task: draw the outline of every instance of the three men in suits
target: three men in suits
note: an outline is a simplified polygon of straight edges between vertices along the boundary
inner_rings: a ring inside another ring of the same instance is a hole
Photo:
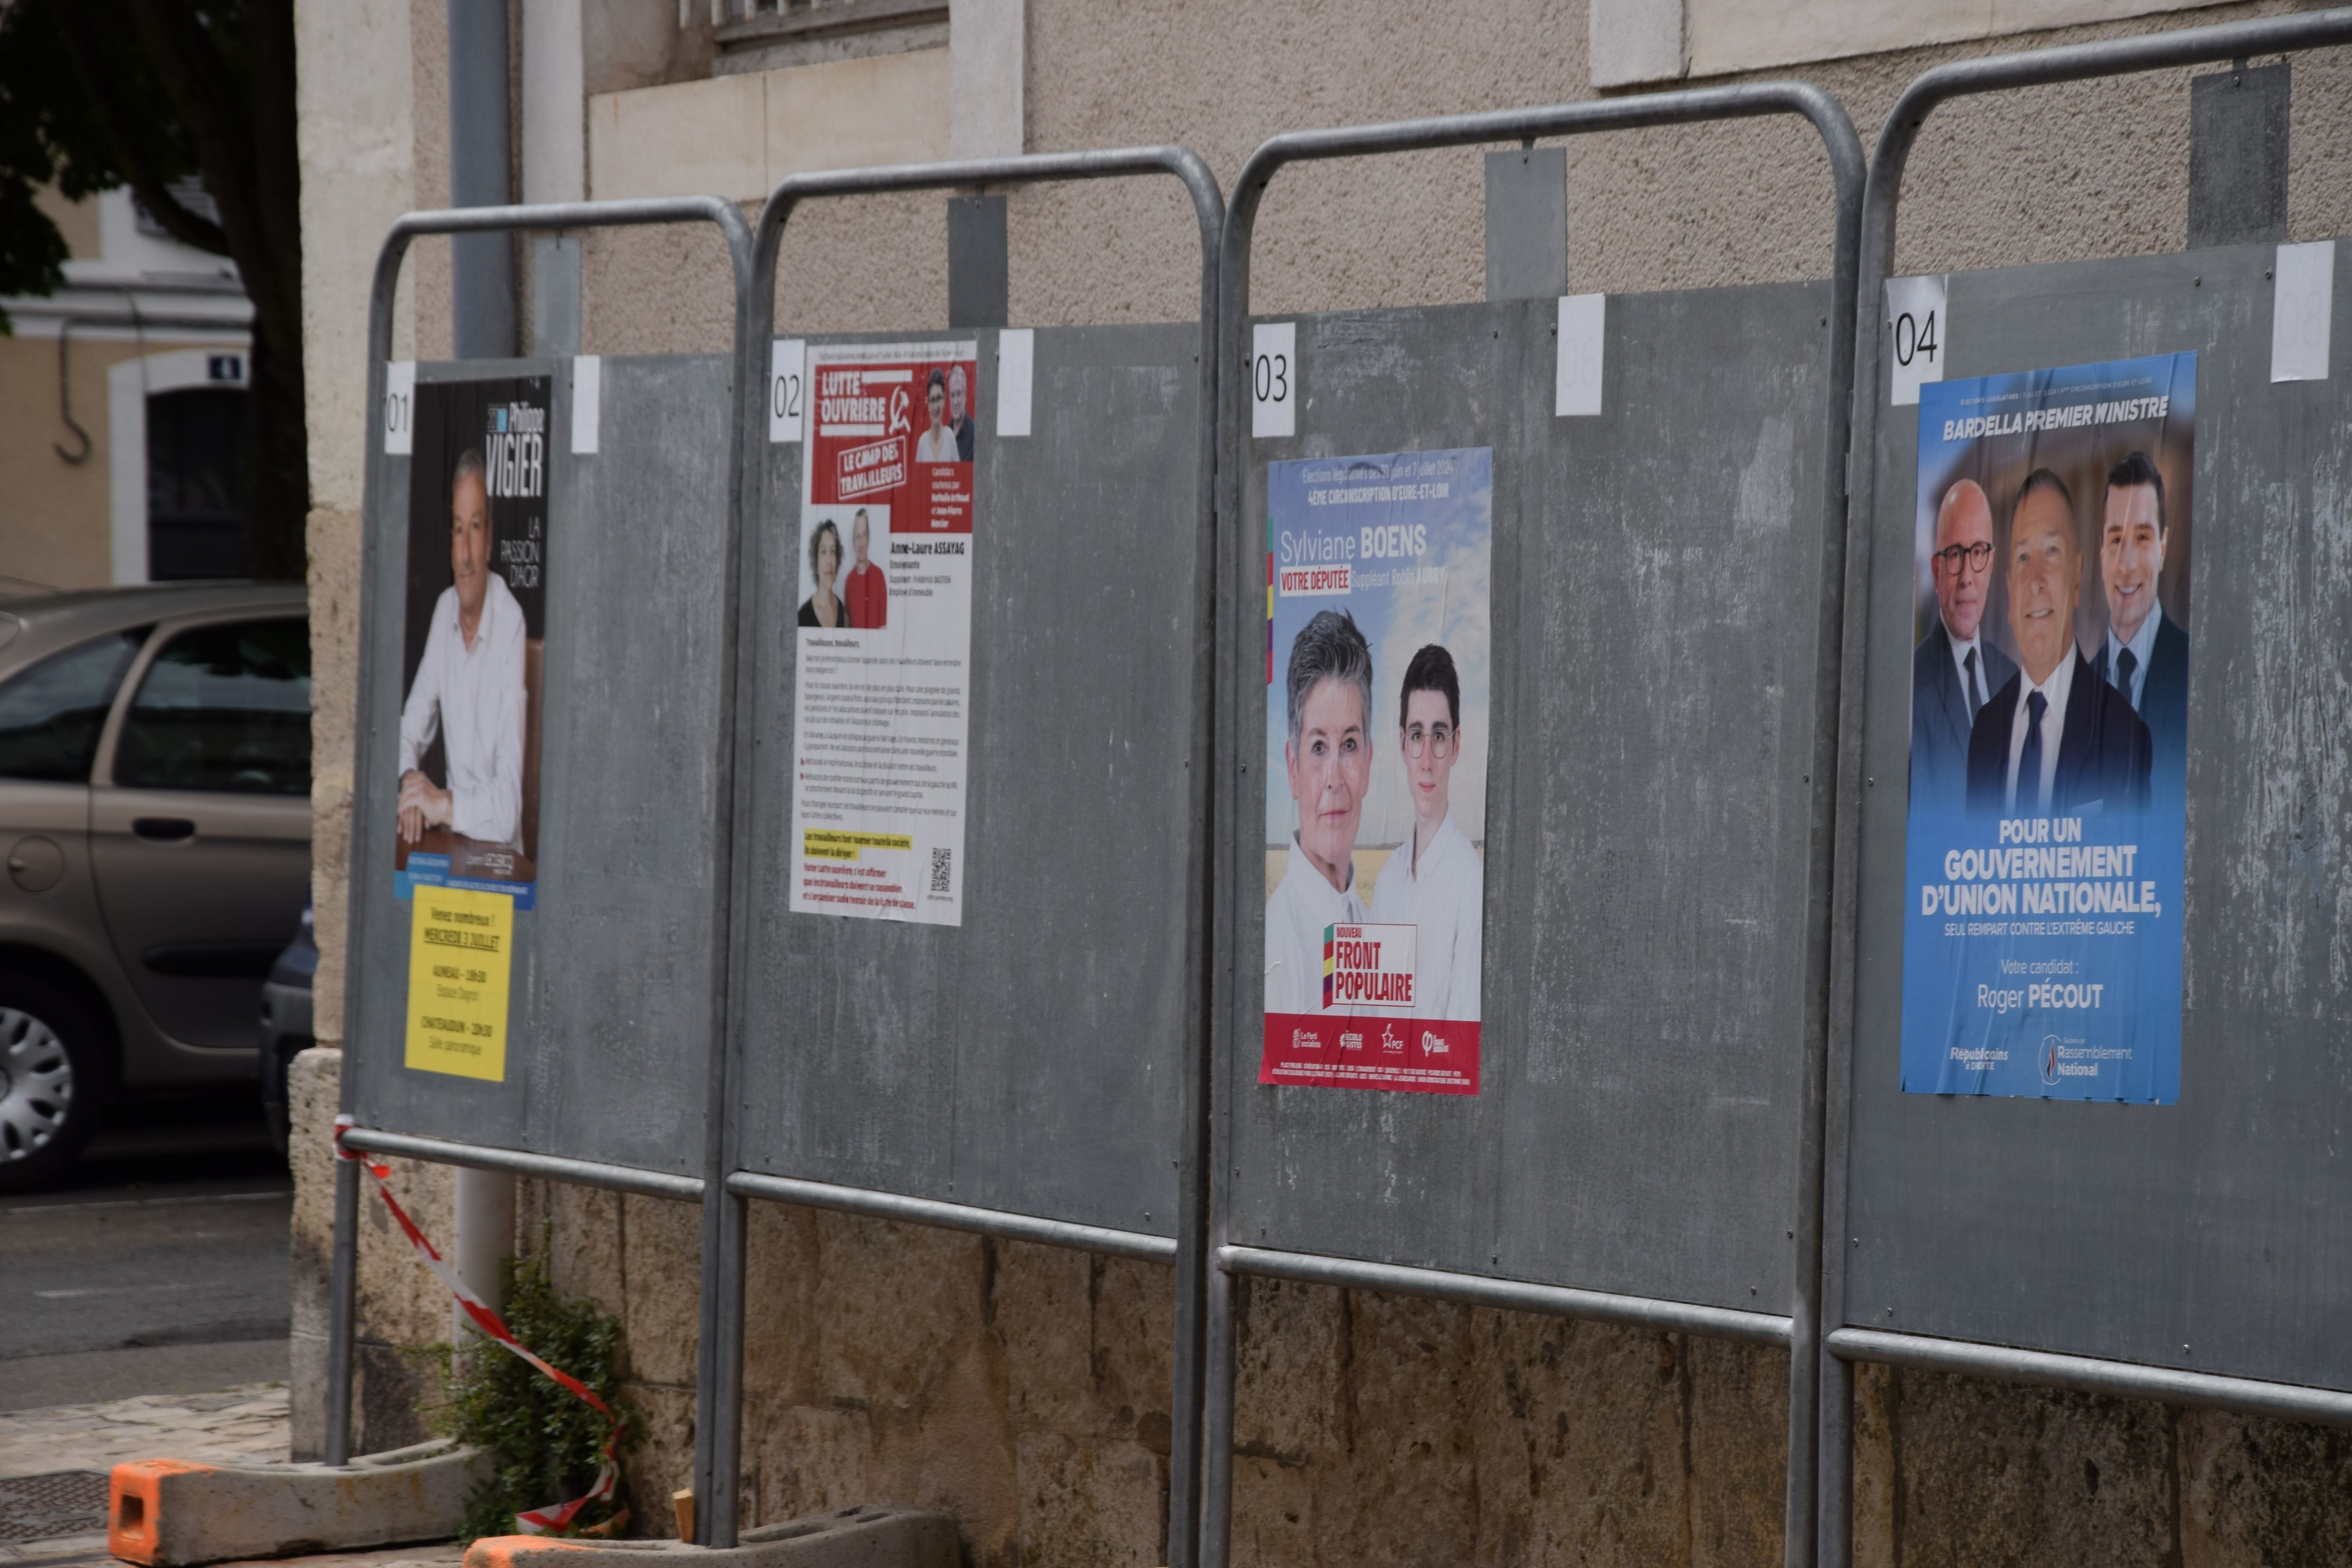
[[[2101,541],[2101,570],[2110,626],[2095,665],[2101,678],[2123,692],[2149,731],[2153,750],[2152,793],[2160,799],[2176,802],[2184,796],[2189,649],[2189,634],[2164,614],[2157,594],[2168,541],[2163,478],[2147,454],[2134,449],[2115,464],[2107,475]]]
[[[1979,710],[1972,728],[1967,760],[1966,807],[1971,816],[2042,816],[2144,811],[2148,802],[2151,765],[2150,732],[2127,699],[2080,654],[2074,632],[2084,567],[2070,491],[2056,472],[2039,468],[2027,476],[2016,504],[2005,559],[2009,622],[2022,666]]]
[[[1932,567],[1938,612],[1936,623],[1915,649],[1912,671],[1911,790],[1914,801],[1937,809],[1958,810],[1963,803],[1970,731],[1979,710],[2016,673],[2017,664],[1979,634],[1990,584],[1994,549],[1991,508],[1985,492],[1974,479],[1961,479],[1947,491],[1937,511]]]

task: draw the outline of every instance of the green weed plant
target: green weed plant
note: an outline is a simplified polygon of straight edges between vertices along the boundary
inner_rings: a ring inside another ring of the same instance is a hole
[[[482,1337],[470,1337],[462,1352],[448,1344],[434,1346],[445,1397],[434,1425],[448,1436],[488,1451],[495,1462],[495,1471],[467,1499],[462,1531],[464,1541],[518,1533],[517,1512],[559,1505],[589,1490],[602,1466],[612,1426],[599,1411],[504,1348]],[[504,1319],[522,1345],[593,1390],[621,1420],[616,1462],[639,1444],[643,1423],[620,1393],[622,1325],[585,1298],[564,1298],[549,1280],[545,1250],[503,1260]],[[561,1534],[578,1536],[623,1514],[618,1486],[614,1498],[585,1505]]]

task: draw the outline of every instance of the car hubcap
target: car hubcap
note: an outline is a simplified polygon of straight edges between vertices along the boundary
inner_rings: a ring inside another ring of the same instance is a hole
[[[64,1128],[73,1091],[71,1061],[60,1038],[41,1019],[14,1008],[0,1007],[0,1163],[25,1159],[47,1146]]]

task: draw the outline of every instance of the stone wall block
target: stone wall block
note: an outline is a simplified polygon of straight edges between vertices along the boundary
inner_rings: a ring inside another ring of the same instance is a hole
[[[1175,1283],[1173,1268],[1109,1257],[1092,1257],[1094,1339],[1092,1368],[1098,1407],[1108,1410],[1115,1433],[1132,1436],[1148,1450],[1165,1456],[1170,1445]]]
[[[670,1501],[672,1491],[693,1485],[694,1389],[632,1381],[623,1384],[623,1394],[635,1405],[643,1441],[627,1458],[625,1500],[633,1515],[628,1533],[634,1536],[672,1537],[677,1531]]]
[[[1235,1281],[1236,1342],[1235,1444],[1239,1451],[1283,1461],[1304,1462],[1320,1451],[1345,1449],[1342,1292],[1332,1288],[1247,1278]]]
[[[1898,1399],[1895,1369],[1874,1363],[1853,1366],[1853,1536],[1854,1568],[1898,1568],[1895,1553],[1900,1490],[1896,1470],[1895,1436]]]
[[[994,1284],[996,1325],[1004,1347],[1015,1430],[1024,1433],[1053,1433],[1069,1436],[1100,1435],[1109,1424],[1092,1373],[1097,1335],[1095,1300],[1099,1270],[1097,1258],[1066,1249],[1023,1243],[999,1243]]]
[[[852,1405],[824,1406],[789,1404],[747,1390],[743,1431],[743,1527],[779,1522],[810,1513],[831,1510],[870,1500],[866,1480],[873,1469],[873,1433],[866,1412]]]
[[[1727,1568],[1731,1565],[1780,1562],[1783,1554],[1790,1356],[1780,1349],[1685,1336],[1691,1397],[1686,1421],[1690,1458],[1693,1568]]]
[[[1234,1461],[1231,1561],[1234,1568],[1308,1568],[1324,1561],[1317,1552],[1321,1534],[1317,1477],[1311,1474],[1306,1458],[1276,1458],[1262,1450],[1237,1455]]]
[[[533,1252],[546,1247],[550,1284],[563,1297],[585,1297],[607,1314],[624,1318],[627,1309],[625,1235],[625,1195],[573,1184],[550,1184],[548,1194],[549,1227],[517,1238],[519,1245]]]
[[[623,1200],[624,1321],[627,1371],[634,1378],[690,1388],[695,1382],[699,1334],[701,1211],[698,1204],[632,1194]]]
[[[1150,1568],[1165,1561],[1167,1468],[1165,1460],[1132,1442],[1084,1442],[1060,1434],[1029,1433],[1018,1439],[1017,1460],[1020,1498],[1019,1546],[1022,1561],[1078,1568]]]
[[[913,1409],[963,1342],[982,1329],[991,1282],[991,1243],[971,1235],[826,1212],[819,1215],[817,1274],[828,1309],[816,1310],[803,1330],[816,1340],[818,1385],[824,1397],[860,1399],[875,1405]]]
[[[1477,1537],[1482,1498],[1475,1469],[1473,1426],[1487,1415],[1471,1393],[1471,1309],[1449,1303],[1351,1289],[1342,1300],[1340,1451],[1315,1461],[1318,1495],[1318,1551],[1367,1564],[1415,1563]]]
[[[1464,1397],[1477,1457],[1476,1557],[1484,1562],[1671,1563],[1687,1561],[1688,1489],[1684,1449],[1685,1370],[1679,1339],[1651,1331],[1480,1309],[1472,1315],[1473,1380]],[[1426,1551],[1463,1554],[1456,1542],[1423,1537]]]
[[[2183,1410],[2174,1414],[2179,1447],[2181,1540],[2180,1568],[2271,1568],[2274,1565],[2352,1563],[2352,1513],[2345,1503],[2352,1495],[2352,1434],[2330,1428],[2243,1417],[2223,1412]]]
[[[821,1291],[817,1273],[820,1255],[818,1211],[772,1203],[752,1202],[748,1206],[746,1233],[745,1386],[788,1404],[824,1399],[817,1384],[817,1336],[810,1326],[818,1320]]]
[[[2168,1411],[2161,1405],[1903,1370],[1897,1375],[1900,1412],[1895,1442],[1901,1493],[1896,1559],[1903,1568],[1970,1568],[1991,1563],[2065,1563],[2085,1568],[2156,1567],[2176,1562],[2174,1432]]]

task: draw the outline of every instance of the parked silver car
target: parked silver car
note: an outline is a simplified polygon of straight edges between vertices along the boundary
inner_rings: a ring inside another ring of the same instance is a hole
[[[60,1173],[90,1133],[110,1093],[254,1078],[260,984],[297,931],[309,892],[310,818],[310,658],[305,594],[299,584],[194,584],[0,598],[0,1191],[35,1186]]]

